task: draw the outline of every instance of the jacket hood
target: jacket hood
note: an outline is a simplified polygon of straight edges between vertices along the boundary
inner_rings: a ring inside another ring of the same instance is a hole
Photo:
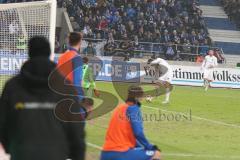
[[[55,63],[51,61],[47,58],[41,57],[35,57],[37,58],[32,58],[25,62],[21,69],[20,76],[22,77],[24,85],[25,84],[33,88],[48,87],[48,78],[50,74],[55,68],[56,67]]]

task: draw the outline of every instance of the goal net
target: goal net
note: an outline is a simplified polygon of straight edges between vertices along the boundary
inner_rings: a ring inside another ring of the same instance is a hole
[[[27,54],[28,46],[27,48],[28,40],[32,37],[38,35],[44,36],[49,39],[51,43],[51,47],[52,51],[51,58],[53,58],[54,54],[55,29],[56,21],[56,0],[49,1],[42,1],[34,2],[18,3],[0,4],[0,93],[1,95],[2,88],[7,79],[13,75],[18,73],[22,65],[27,58]]]

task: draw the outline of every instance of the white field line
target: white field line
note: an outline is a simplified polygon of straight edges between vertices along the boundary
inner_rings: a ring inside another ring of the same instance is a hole
[[[214,124],[225,126],[234,128],[238,128],[239,130],[240,126],[240,125],[227,123],[225,122],[214,120],[201,117],[192,115],[191,117],[195,119],[196,119],[208,122]],[[143,105],[142,106],[142,107],[151,109],[159,111],[160,110],[166,112],[175,113],[177,113],[186,114],[182,112],[172,111],[167,110],[154,107]],[[107,119],[106,117],[98,117],[100,118]]]
[[[237,159],[239,160],[240,158],[240,156],[225,156],[227,155],[223,156],[217,155],[201,154],[190,154],[174,153],[163,153],[163,156],[174,157],[195,157],[204,158],[208,158],[223,159]]]
[[[100,150],[102,150],[102,147],[98,145],[88,142],[87,141],[87,145],[93,148]]]
[[[240,156],[227,156],[229,157],[225,156],[216,155],[200,154],[192,154],[176,153],[163,153],[163,156],[166,156],[171,157],[169,156],[176,157],[194,157],[205,158],[209,158],[224,159],[240,159]],[[98,150],[102,150],[102,147],[98,145],[88,142],[87,141],[87,145]]]
[[[240,126],[239,125],[227,123],[219,121],[209,119],[196,116],[192,115],[192,119],[193,118],[204,121],[215,124],[220,125],[231,127],[235,128],[239,128],[240,130]],[[142,107],[151,109],[156,110],[160,110],[165,112],[178,113],[184,114],[185,113],[175,111],[171,111],[167,110],[154,107],[146,106],[147,105],[142,105]]]
[[[163,153],[163,156],[174,157],[192,157],[207,158],[224,159],[240,159],[240,156],[223,156],[217,155],[199,154],[177,153]],[[219,121],[209,119],[196,116],[193,116],[191,117],[200,120],[202,120],[211,123],[226,126],[236,128],[240,128],[240,126],[235,124],[231,124]],[[156,110],[160,110],[166,112],[175,113],[179,113],[183,114],[185,113],[175,111],[171,111],[158,108],[154,107],[147,106],[143,105],[142,107],[151,109]],[[100,150],[102,149],[102,147],[98,145],[88,142],[87,141],[87,145],[93,148]]]

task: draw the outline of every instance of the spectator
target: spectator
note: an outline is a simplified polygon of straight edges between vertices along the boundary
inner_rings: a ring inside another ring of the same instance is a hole
[[[198,55],[196,59],[196,62],[200,64],[204,61],[204,57],[206,56],[202,55]]]
[[[126,10],[127,16],[131,19],[135,16],[136,12],[134,8],[132,8],[131,3],[129,3],[127,9]]]
[[[198,39],[195,31],[192,31],[190,37],[190,41],[192,44],[196,43],[196,42]]]
[[[95,7],[97,4],[96,0],[82,0],[81,2],[83,6],[85,6],[87,8]]]
[[[72,26],[75,31],[80,31],[80,27],[78,23],[75,21],[74,17],[70,17],[70,21]]]
[[[92,2],[82,1],[84,5],[76,1],[64,0],[58,5],[66,7],[68,12],[71,17],[74,17],[74,22],[78,22],[79,27],[72,22],[77,30],[83,31],[85,38],[109,39],[109,33],[113,37],[110,39],[119,40],[124,40],[126,37],[130,40],[134,41],[135,37],[137,36],[139,42],[160,43],[171,43],[177,45],[177,50],[180,51],[185,47],[180,47],[181,44],[186,44],[188,41],[187,45],[200,45],[208,40],[207,46],[211,45],[211,39],[207,36],[208,32],[202,15],[202,11],[196,2],[196,0],[164,0],[160,1],[136,0],[131,1],[125,0],[121,1],[117,0],[111,1],[98,2],[97,8]],[[149,50],[149,45],[139,45],[145,50]],[[192,52],[197,53],[197,48]],[[110,47],[115,43],[111,43]],[[109,44],[111,41],[107,40]]]
[[[200,55],[206,56],[210,48],[209,47],[207,44],[207,40],[206,39],[204,43],[200,43],[199,52]]]
[[[101,20],[98,26],[98,29],[101,30],[105,30],[106,29],[108,25],[108,20],[104,17],[106,16],[102,16]]]
[[[167,28],[165,31],[164,29],[164,34],[162,38],[162,43],[166,43],[170,42],[170,39],[171,41]]]
[[[191,53],[194,54],[198,55],[199,48],[199,44],[198,40],[196,40],[193,42],[193,46],[191,48]]]
[[[93,46],[92,42],[89,42],[87,47],[83,50],[83,54],[87,56],[95,56],[96,54],[96,50]]]
[[[145,33],[145,37],[144,38],[145,42],[153,42],[153,37],[151,32],[149,31]]]
[[[222,55],[220,50],[217,48],[215,49],[214,50],[214,55],[217,59],[219,64],[220,63],[224,63],[225,59]]]
[[[108,35],[108,38],[107,43],[114,43],[113,33],[112,35],[111,31]]]
[[[101,38],[101,33],[97,33],[96,35],[96,39],[101,39],[102,37]]]
[[[104,46],[104,54],[105,56],[109,56],[113,55],[117,46],[113,38],[113,34],[111,33],[109,33],[109,36],[107,42]]]
[[[177,53],[176,48],[176,46],[170,43],[168,44],[170,45],[167,45],[165,52],[166,59],[169,60],[173,60]]]
[[[189,40],[185,40],[182,46],[182,52],[185,53],[191,53],[191,48],[192,48],[191,44]]]
[[[54,48],[55,53],[60,53],[61,51],[61,49],[60,42],[59,42],[57,37],[55,37],[55,50]]]
[[[175,44],[179,44],[180,42],[180,37],[178,35],[176,30],[174,30],[172,36],[171,37],[171,41],[175,43]]]
[[[86,25],[83,30],[83,33],[86,38],[93,38],[93,34],[92,30],[89,25]]]
[[[136,51],[139,47],[139,43],[138,36],[136,34],[134,37],[134,45]]]
[[[135,0],[130,3],[126,0],[121,2],[117,1],[110,1],[98,8],[93,5],[89,5],[88,9],[78,4],[74,1],[70,1],[64,0],[65,4],[68,9],[69,14],[74,17],[85,17],[85,21],[78,21],[86,37],[93,37],[101,30],[101,38],[107,38],[107,34],[111,31],[115,30],[117,34],[113,34],[115,40],[119,40],[126,36],[132,39],[137,35],[139,40],[144,42],[148,41],[155,42],[156,38],[155,37],[158,31],[159,31],[162,41],[162,43],[169,43],[167,42],[179,43],[178,36],[185,32],[184,38],[188,40],[193,44],[196,38],[198,40],[204,41],[205,36],[207,31],[204,21],[202,17],[202,12],[195,0],[184,0],[172,1],[168,0],[160,1],[152,1],[142,0],[144,1]],[[74,13],[73,13],[75,5],[78,10]],[[98,29],[96,31],[96,24],[98,24],[97,27]],[[180,43],[182,43],[182,37],[179,38],[181,39]],[[88,35],[89,32],[92,32],[92,34]],[[187,34],[192,36],[186,36]],[[152,36],[155,38],[150,38]]]
[[[237,25],[239,28],[240,26],[240,1],[238,0],[221,0],[221,2],[223,6],[224,9],[228,15],[230,19],[230,20],[234,21]]]

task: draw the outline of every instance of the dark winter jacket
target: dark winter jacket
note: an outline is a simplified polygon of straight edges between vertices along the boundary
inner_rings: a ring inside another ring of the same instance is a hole
[[[84,123],[80,122],[76,123],[64,122],[57,118],[55,109],[57,103],[68,96],[58,94],[49,88],[48,81],[49,74],[55,69],[55,64],[47,59],[38,57],[28,60],[22,67],[20,74],[10,79],[5,86],[0,99],[0,141],[8,153],[11,154],[11,160],[65,160],[70,157],[73,160],[84,160],[85,148],[85,142]],[[57,81],[62,79],[57,77],[55,83],[62,83]]]

